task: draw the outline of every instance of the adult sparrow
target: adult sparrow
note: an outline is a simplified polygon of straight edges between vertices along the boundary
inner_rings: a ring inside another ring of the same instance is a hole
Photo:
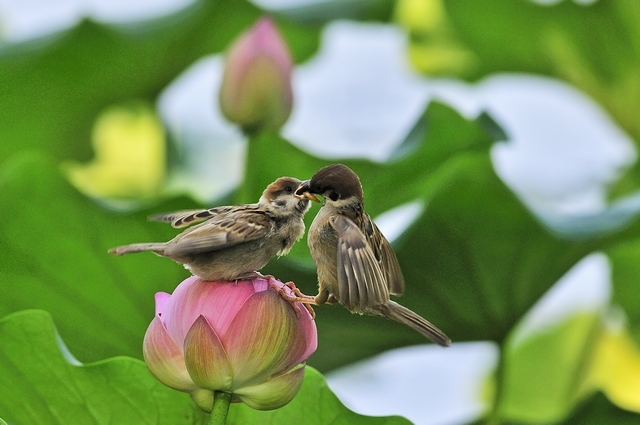
[[[343,164],[333,164],[319,170],[310,180],[301,183],[295,195],[315,200],[317,193],[325,198],[324,203],[309,229],[308,246],[317,268],[319,287],[319,294],[314,297],[301,297],[299,301],[318,305],[339,302],[354,313],[383,316],[407,325],[438,344],[447,347],[451,341],[442,331],[414,312],[389,299],[391,294],[399,295],[403,292],[404,280],[396,257],[390,244],[363,208],[363,190],[357,174]]]
[[[264,191],[258,203],[233,206],[224,206],[203,210],[193,210],[173,212],[150,217],[152,221],[170,222],[174,228],[181,228],[197,222],[205,221],[189,228],[168,242],[131,244],[110,249],[109,253],[120,255],[145,251],[151,251],[183,265],[195,275],[207,281],[229,281],[249,279],[262,276],[257,271],[264,267],[272,257],[285,255],[304,234],[305,228],[303,217],[310,207],[310,199],[297,197],[293,194],[302,181],[289,177],[281,177],[267,187]]]

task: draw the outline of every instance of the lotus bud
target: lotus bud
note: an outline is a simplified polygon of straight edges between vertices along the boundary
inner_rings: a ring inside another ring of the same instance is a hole
[[[317,333],[315,323],[308,311],[301,304],[299,313],[271,287],[289,291],[281,281],[258,278],[251,281],[227,282],[208,282],[194,276],[183,281],[171,295],[164,293],[156,294],[156,314],[145,335],[143,346],[144,358],[152,374],[164,384],[177,390],[190,393],[194,401],[205,411],[210,411],[213,403],[214,392],[223,391],[232,394],[232,401],[240,401],[258,410],[270,410],[283,406],[293,399],[302,384],[306,360],[317,348]]]
[[[292,107],[291,73],[293,64],[290,52],[272,20],[263,17],[233,43],[228,51],[219,98],[222,112],[228,120],[239,124],[248,133],[265,128],[277,130],[285,123],[290,114]]]

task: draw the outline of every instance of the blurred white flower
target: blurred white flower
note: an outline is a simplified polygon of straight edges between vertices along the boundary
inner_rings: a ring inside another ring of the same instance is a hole
[[[406,53],[406,34],[396,26],[377,24],[363,24],[346,21],[336,21],[327,25],[323,33],[320,50],[310,61],[296,68],[293,75],[294,110],[283,131],[284,136],[297,146],[319,156],[333,158],[357,157],[380,161],[387,159],[396,147],[405,137],[424,110],[428,97],[426,81],[411,69]]]
[[[284,135],[300,148],[326,158],[364,158],[383,162],[402,141],[430,100],[439,100],[453,107],[470,120],[486,110],[509,136],[508,143],[497,143],[491,151],[496,173],[537,215],[595,213],[606,207],[607,188],[636,158],[635,148],[630,139],[594,101],[565,83],[545,77],[522,75],[497,75],[475,84],[448,79],[431,79],[418,75],[409,68],[406,56],[407,36],[395,26],[338,21],[328,24],[323,33],[321,48],[315,57],[294,69],[294,110],[283,130]],[[186,71],[176,82],[192,88],[188,90],[166,89],[175,92],[178,105],[172,106],[168,95],[160,102],[161,110],[169,109],[185,118],[179,125],[181,134],[200,133],[203,126],[217,126],[221,119],[210,114],[219,115],[210,95],[218,89],[222,67],[213,59],[207,71],[204,64],[198,65],[199,72]],[[238,169],[237,162],[224,155],[216,164],[226,174]],[[209,108],[204,123],[203,107]],[[214,143],[203,149],[213,149],[219,147]],[[221,140],[208,130],[212,140]],[[201,84],[205,74],[208,84]],[[191,117],[200,117],[198,124]]]
[[[173,13],[193,3],[196,0],[140,0],[134,1],[122,0],[0,0],[0,41],[19,42],[52,34],[72,27],[85,18],[90,18],[98,22],[107,23],[127,23],[155,18]]]
[[[612,288],[611,265],[607,256],[602,253],[594,253],[584,258],[576,264],[547,291],[526,314],[515,329],[511,342],[512,347],[535,334],[545,332],[579,313],[601,313],[609,304]]]
[[[488,342],[456,343],[446,349],[432,345],[421,345],[392,350],[327,374],[327,383],[345,405],[356,412],[368,415],[402,415],[417,425],[437,425],[469,423],[476,419],[488,408],[487,401],[481,398],[486,395],[487,382],[498,364],[499,350],[497,344]]]
[[[178,150],[178,165],[171,171],[168,191],[176,193],[186,193],[203,203],[208,203],[227,194],[241,183],[244,169],[244,154],[246,146],[246,139],[237,126],[226,121],[221,114],[217,94],[221,84],[223,69],[223,59],[221,54],[200,59],[173,81],[159,96],[157,107]]]

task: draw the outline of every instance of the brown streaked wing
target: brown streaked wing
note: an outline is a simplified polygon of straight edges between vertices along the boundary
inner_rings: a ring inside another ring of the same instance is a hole
[[[401,295],[404,290],[404,279],[396,256],[391,245],[372,220],[372,224],[376,231],[374,233],[375,237],[370,238],[369,242],[372,247],[374,247],[374,253],[378,253],[376,255],[380,262],[381,269],[387,281],[389,292],[394,295]]]
[[[272,223],[268,216],[256,211],[244,210],[235,214],[225,215],[211,218],[205,222],[186,230],[175,238],[167,247],[164,254],[171,255],[187,255],[219,250],[247,242],[259,239],[267,235],[271,230]]]
[[[381,270],[378,262],[368,244],[362,232],[354,222],[345,216],[334,216],[331,221],[332,225],[339,235],[337,255],[338,279],[339,292],[338,298],[341,303],[351,309],[358,306],[364,307],[382,304],[386,304],[389,299],[389,294],[385,278]]]
[[[235,209],[252,209],[253,205],[242,205],[238,206],[224,206],[207,209],[191,210],[187,210],[165,213],[148,217],[149,221],[170,222],[173,228],[182,228],[208,219],[215,216],[229,212]]]
[[[163,222],[167,222],[172,223],[172,227],[184,227],[182,226],[176,226],[175,223],[176,220],[181,220],[187,217],[189,217],[207,210],[198,209],[196,210],[184,210],[159,214],[147,217],[149,221]]]
[[[401,295],[404,290],[404,279],[396,256],[390,244],[375,223],[368,214],[363,213],[358,226],[364,234],[369,245],[378,263],[387,283],[388,292],[394,295]]]

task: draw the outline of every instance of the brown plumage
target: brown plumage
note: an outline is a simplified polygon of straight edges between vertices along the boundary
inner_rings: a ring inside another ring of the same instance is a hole
[[[309,229],[308,244],[317,269],[319,286],[319,294],[312,300],[302,300],[316,304],[340,302],[352,312],[370,315],[384,316],[411,327],[433,341],[443,346],[449,346],[450,340],[442,331],[414,312],[390,300],[390,294],[401,295],[404,288],[404,280],[396,257],[390,244],[363,208],[363,192],[359,178],[352,170],[341,164],[334,164],[321,169],[308,181],[302,182],[295,195],[312,198],[315,194],[323,195],[325,201]]]
[[[252,278],[259,275],[257,271],[264,267],[272,257],[286,254],[303,235],[305,230],[303,218],[310,206],[310,200],[294,196],[294,192],[301,182],[297,179],[289,177],[281,177],[265,189],[258,203],[233,206],[224,206],[203,210],[193,210],[173,212],[150,217],[154,221],[170,222],[174,228],[181,228],[195,223],[203,222],[187,229],[168,242],[156,243],[140,243],[112,248],[109,253],[117,255],[146,251],[150,251],[184,265],[195,275],[209,281],[229,281]]]

